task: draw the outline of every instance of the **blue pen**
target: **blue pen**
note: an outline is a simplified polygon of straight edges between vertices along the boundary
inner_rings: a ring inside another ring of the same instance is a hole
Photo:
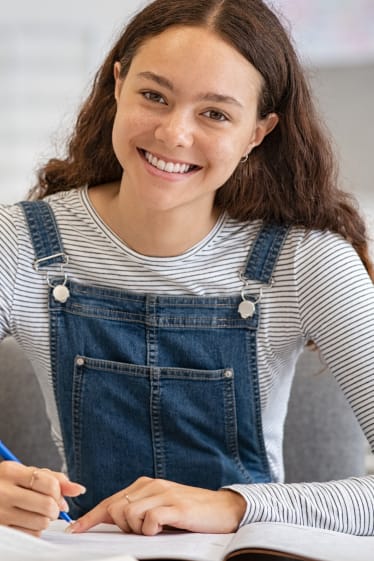
[[[6,447],[4,443],[0,440],[0,456],[5,460],[14,461],[18,463],[21,463],[19,459]],[[72,523],[72,520],[69,515],[65,512],[60,512],[59,518],[69,523]]]

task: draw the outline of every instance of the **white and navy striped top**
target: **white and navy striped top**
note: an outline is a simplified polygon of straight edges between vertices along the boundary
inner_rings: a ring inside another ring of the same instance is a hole
[[[258,364],[264,437],[274,483],[232,486],[246,497],[248,505],[243,523],[255,521],[282,521],[320,527],[357,534],[374,534],[374,477],[351,478],[343,481],[321,483],[283,484],[282,441],[283,426],[295,363],[306,341],[312,339],[319,347],[322,357],[336,377],[352,407],[368,440],[374,449],[374,288],[358,256],[348,243],[335,234],[317,231],[307,233],[301,228],[293,228],[286,239],[273,278],[273,285],[263,290],[258,340]],[[249,249],[259,228],[259,223],[240,223],[223,215],[206,238],[180,256],[169,258],[146,257],[131,250],[104,224],[91,205],[86,188],[50,196],[48,200],[54,211],[69,261],[66,271],[74,281],[145,293],[182,295],[239,295],[243,284],[239,274],[245,264]],[[46,274],[34,270],[32,266],[34,255],[22,209],[15,205],[0,208],[0,339],[11,333],[16,338],[30,357],[40,381],[52,425],[53,436],[62,451],[61,435],[51,382]],[[258,295],[261,286],[253,281],[250,291]]]

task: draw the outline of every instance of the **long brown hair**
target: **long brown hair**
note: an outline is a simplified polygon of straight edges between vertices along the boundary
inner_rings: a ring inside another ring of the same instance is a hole
[[[207,27],[233,46],[261,73],[264,83],[259,102],[258,114],[261,119],[273,111],[279,115],[279,124],[251,154],[246,164],[240,164],[226,183],[216,193],[216,205],[228,212],[231,217],[241,220],[260,219],[267,222],[292,224],[336,232],[349,241],[357,251],[374,281],[374,269],[369,257],[366,228],[351,196],[338,188],[337,171],[329,137],[317,115],[305,75],[287,33],[277,17],[262,0],[155,0],[132,19],[106,58],[95,78],[91,92],[79,113],[75,128],[67,146],[66,159],[52,159],[38,172],[38,184],[30,193],[31,198],[41,198],[59,191],[74,189],[85,184],[89,186],[120,180],[123,171],[115,156],[112,146],[112,128],[116,110],[114,91],[113,65],[117,61],[121,61],[121,77],[125,77],[140,46],[147,40],[176,25]]]

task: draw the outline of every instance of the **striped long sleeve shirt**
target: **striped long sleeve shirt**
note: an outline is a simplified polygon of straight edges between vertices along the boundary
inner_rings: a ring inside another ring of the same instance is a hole
[[[257,342],[258,365],[264,440],[274,483],[232,486],[247,500],[247,510],[242,523],[257,521],[283,521],[363,535],[374,534],[374,477],[369,476],[322,483],[285,484],[282,457],[283,426],[296,360],[307,341],[312,340],[318,345],[322,357],[338,381],[370,444],[374,449],[374,288],[358,256],[349,243],[331,232],[309,231],[296,227],[291,229],[279,258],[271,287],[263,287],[254,281],[250,287],[252,294],[259,294],[262,287],[261,312]],[[145,293],[181,295],[239,295],[243,287],[240,275],[259,227],[259,222],[238,222],[223,214],[210,233],[196,245],[178,257],[148,257],[131,250],[104,223],[91,204],[86,188],[53,195],[48,199],[54,211],[69,261],[65,269],[69,277],[77,282]],[[52,434],[63,455],[63,445],[51,379],[47,285],[45,274],[35,271],[32,266],[34,254],[22,210],[16,205],[0,207],[0,339],[13,334],[31,359],[41,385],[52,427]]]

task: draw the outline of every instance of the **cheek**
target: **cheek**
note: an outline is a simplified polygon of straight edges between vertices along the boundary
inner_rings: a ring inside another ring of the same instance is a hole
[[[126,157],[127,147],[127,141],[126,136],[123,131],[123,128],[118,118],[116,117],[113,124],[112,135],[112,145],[114,153],[123,170],[128,162],[128,157]]]
[[[210,154],[209,160],[214,163],[216,168],[220,170],[220,173],[225,173],[228,178],[237,166],[243,153],[241,147],[243,143],[237,139],[229,138],[223,138],[219,139],[215,139],[215,142],[211,142],[208,144],[209,156]]]
[[[114,122],[112,134],[113,146],[115,150],[120,150],[122,151],[127,148],[132,144],[137,145],[137,141],[144,135],[150,132],[152,126],[149,119],[147,120],[144,115],[128,108],[126,111],[117,111]]]

